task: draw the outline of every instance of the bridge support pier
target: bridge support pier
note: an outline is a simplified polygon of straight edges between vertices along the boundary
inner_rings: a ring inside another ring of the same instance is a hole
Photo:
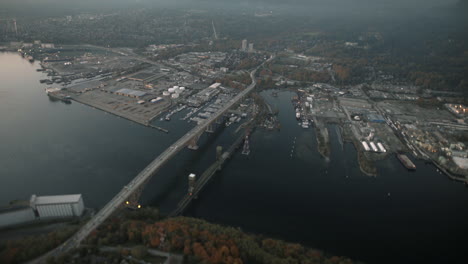
[[[198,150],[199,147],[197,143],[200,137],[200,135],[195,135],[190,141],[187,147],[189,148],[187,149],[194,150]]]
[[[207,127],[205,132],[208,133],[214,133],[214,125],[213,124],[209,124]]]

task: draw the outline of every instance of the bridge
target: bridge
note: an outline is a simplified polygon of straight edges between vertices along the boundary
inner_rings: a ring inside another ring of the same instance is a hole
[[[209,167],[205,171],[197,181],[191,194],[186,194],[183,198],[178,204],[175,210],[169,214],[169,217],[173,217],[182,214],[183,212],[194,199],[196,199],[199,193],[217,171],[221,170],[224,163],[228,160],[243,141],[246,136],[242,135],[238,137],[227,151],[222,153],[213,164]]]
[[[228,102],[217,112],[215,113],[203,123],[196,126],[174,143],[157,157],[117,194],[98,212],[70,238],[59,247],[31,263],[36,263],[44,261],[48,256],[60,254],[76,247],[96,228],[101,224],[120,207],[134,195],[140,193],[144,186],[149,180],[158,170],[181,150],[186,146],[194,148],[197,140],[209,127],[214,122],[220,118],[232,107],[246,96],[255,88],[256,84],[255,74],[258,69],[265,63],[272,60],[274,56],[271,57],[249,73],[252,80],[251,84]]]

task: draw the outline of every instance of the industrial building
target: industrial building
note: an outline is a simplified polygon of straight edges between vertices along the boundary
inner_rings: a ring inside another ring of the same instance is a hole
[[[376,152],[386,153],[387,151],[381,142],[376,143],[371,141],[369,143],[365,141],[361,141],[361,143],[365,151],[367,152],[371,151]]]
[[[364,148],[365,151],[370,151],[370,148],[366,141],[362,141],[361,143]]]
[[[380,152],[384,152],[383,153],[387,152],[387,151],[383,145],[383,144],[379,142],[378,144],[377,142],[378,149],[379,147]]]
[[[142,91],[139,91],[131,89],[124,88],[116,91],[115,94],[129,97],[136,98],[140,98],[147,94],[146,93]]]
[[[370,144],[371,149],[375,152],[378,152],[378,149],[374,142],[371,141]]]
[[[32,195],[30,201],[30,206],[34,211],[40,218],[61,217],[66,217],[81,216],[84,210],[84,203],[81,194],[76,194],[74,195],[68,195],[46,196],[40,196]]]
[[[73,195],[41,196],[32,195],[29,201],[22,201],[18,202],[14,205],[11,205],[0,209],[0,228],[22,224],[44,219],[49,219],[69,217],[78,217],[82,215],[85,209],[83,199],[81,194],[75,194]]]
[[[196,107],[198,107],[203,103],[208,101],[220,92],[220,90],[215,88],[220,86],[216,84],[218,83],[215,83],[209,87],[202,90],[196,94],[191,98],[187,101],[188,105]]]

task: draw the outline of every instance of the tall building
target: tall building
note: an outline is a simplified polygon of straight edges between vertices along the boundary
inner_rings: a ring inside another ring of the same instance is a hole
[[[243,40],[242,41],[242,51],[247,51],[247,47],[248,43],[246,39],[245,39]]]
[[[254,50],[254,44],[253,43],[249,43],[248,48],[248,52],[253,52]]]

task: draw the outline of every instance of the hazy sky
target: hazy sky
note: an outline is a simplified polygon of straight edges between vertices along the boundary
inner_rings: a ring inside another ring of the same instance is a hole
[[[0,5],[3,3],[29,4],[48,3],[73,4],[77,4],[77,2],[86,3],[118,4],[147,3],[169,2],[176,3],[180,2],[181,3],[189,2],[193,3],[202,2],[211,2],[231,4],[242,3],[242,4],[249,3],[262,3],[269,4],[267,3],[289,4],[287,5],[294,4],[300,5],[309,4],[321,4],[342,6],[343,5],[381,5],[390,6],[394,5],[403,6],[412,6],[421,5],[426,6],[454,4],[460,0],[243,0],[239,1],[225,0],[0,0]]]
[[[360,15],[380,13],[399,14],[405,13],[409,14],[421,12],[425,12],[425,10],[437,11],[439,6],[452,6],[460,0],[238,0],[240,1],[232,0],[0,0],[0,16],[5,15],[12,15],[12,13],[5,10],[18,10],[13,13],[23,12],[24,13],[47,13],[62,14],[68,10],[75,12],[84,9],[91,11],[96,8],[103,9],[128,8],[146,6],[159,7],[203,9],[214,8],[252,10],[270,8],[276,12],[288,12],[293,15],[296,12],[306,16],[310,10],[310,15],[322,15],[324,16],[332,14],[337,15]]]

